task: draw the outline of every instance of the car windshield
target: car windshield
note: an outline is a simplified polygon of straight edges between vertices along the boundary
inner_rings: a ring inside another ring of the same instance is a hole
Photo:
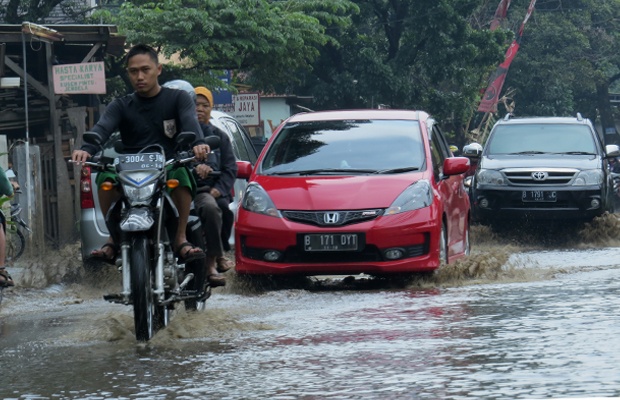
[[[555,124],[516,124],[514,125],[499,125],[493,131],[489,140],[487,154],[534,154],[549,153],[572,154],[596,154],[596,145],[590,128],[585,125]]]
[[[318,121],[287,124],[277,136],[268,151],[262,164],[263,174],[342,174],[399,173],[422,169],[425,161],[423,144],[418,121],[404,120],[339,120],[337,121]]]

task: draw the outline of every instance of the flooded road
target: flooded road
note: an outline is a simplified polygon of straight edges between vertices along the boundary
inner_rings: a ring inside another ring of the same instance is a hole
[[[73,279],[63,283],[41,284],[58,276],[81,275],[61,263],[43,275],[27,265],[22,280],[33,287],[7,290],[0,311],[0,367],[3,377],[0,398],[31,399],[99,399],[106,398],[159,399],[506,399],[579,398],[620,396],[620,229],[615,218],[547,242],[534,234],[500,235],[478,226],[472,233],[474,252],[468,259],[446,267],[432,279],[417,279],[400,288],[361,279],[312,282],[306,289],[247,290],[230,276],[229,286],[215,291],[204,312],[189,314],[179,308],[170,325],[146,345],[134,342],[131,308],[104,302],[101,295],[115,288],[117,276]]]

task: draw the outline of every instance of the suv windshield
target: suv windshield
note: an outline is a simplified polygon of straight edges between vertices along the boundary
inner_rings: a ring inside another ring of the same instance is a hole
[[[262,166],[264,174],[287,174],[348,173],[395,173],[421,169],[425,163],[424,150],[418,121],[400,120],[343,120],[339,121],[329,121],[290,123],[285,126],[275,139],[264,159]]]
[[[516,124],[514,125],[498,125],[491,135],[489,140],[487,154],[526,154],[549,153],[596,154],[597,150],[593,135],[589,127],[585,125],[557,124]]]

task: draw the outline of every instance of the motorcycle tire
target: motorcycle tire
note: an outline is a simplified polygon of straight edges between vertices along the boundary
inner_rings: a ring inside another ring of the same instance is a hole
[[[16,261],[24,252],[26,241],[24,234],[18,229],[7,229],[6,236],[6,262],[9,263]]]
[[[161,313],[161,309],[158,313],[155,296],[153,290],[153,276],[151,267],[152,261],[151,248],[147,236],[141,235],[133,238],[132,243],[132,249],[130,255],[130,264],[131,288],[133,303],[135,334],[138,341],[149,341],[157,331],[162,328]]]

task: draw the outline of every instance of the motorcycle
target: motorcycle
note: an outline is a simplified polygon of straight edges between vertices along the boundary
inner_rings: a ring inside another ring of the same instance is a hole
[[[172,158],[166,160],[163,148],[158,145],[148,146],[136,153],[126,153],[121,145],[115,146],[121,155],[115,158],[96,156],[84,163],[99,171],[111,171],[117,174],[121,197],[110,208],[106,216],[106,224],[115,243],[120,244],[120,268],[122,272],[122,293],[104,295],[105,300],[115,303],[133,306],[136,340],[149,341],[157,331],[168,325],[171,311],[177,302],[184,302],[186,309],[200,309],[212,293],[208,282],[205,259],[196,260],[182,264],[175,256],[173,244],[178,224],[178,212],[165,187],[179,182],[167,180],[167,166],[177,167],[195,160],[191,151],[180,151],[194,141],[195,133],[183,132],[177,136],[177,150]],[[199,218],[190,214],[186,232],[189,242],[204,249],[205,245]],[[84,132],[84,140],[101,148],[103,143],[100,135],[94,132]],[[213,149],[219,147],[219,137],[208,137],[205,142]]]

